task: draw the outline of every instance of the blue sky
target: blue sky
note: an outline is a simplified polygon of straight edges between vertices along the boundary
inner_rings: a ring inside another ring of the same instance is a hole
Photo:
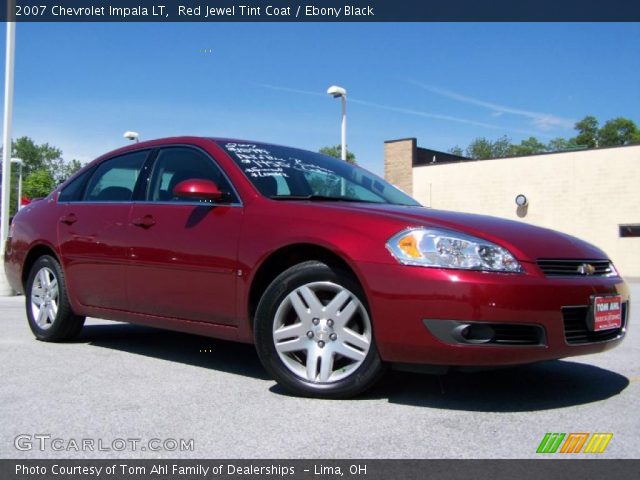
[[[248,23],[128,24],[35,24],[17,24],[13,138],[29,135],[38,143],[47,142],[62,149],[64,158],[86,161],[126,143],[121,134],[126,130],[139,131],[143,139],[182,134],[224,136],[267,141],[316,150],[325,145],[340,143],[340,102],[325,95],[327,87],[335,83],[348,89],[348,143],[361,165],[381,174],[383,167],[383,141],[416,136],[420,146],[444,150],[482,136],[493,139],[508,134],[515,142],[532,135],[543,141],[559,136],[573,136],[572,123],[591,113],[603,121],[620,115],[640,123],[640,24],[347,24],[252,24]],[[4,66],[5,24],[1,24],[1,61]]]

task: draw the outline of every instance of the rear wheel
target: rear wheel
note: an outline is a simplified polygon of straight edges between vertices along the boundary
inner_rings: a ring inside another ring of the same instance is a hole
[[[34,263],[28,276],[25,294],[26,302],[26,310],[29,326],[38,340],[54,342],[67,340],[76,337],[82,329],[85,318],[74,314],[70,306],[63,272],[59,263],[52,256],[44,255]]]
[[[283,387],[299,395],[329,398],[340,398],[354,396],[373,385],[384,372],[384,366],[376,349],[372,325],[364,294],[358,283],[348,273],[316,261],[309,261],[294,266],[279,275],[266,290],[258,306],[254,328],[257,350],[265,367]]]

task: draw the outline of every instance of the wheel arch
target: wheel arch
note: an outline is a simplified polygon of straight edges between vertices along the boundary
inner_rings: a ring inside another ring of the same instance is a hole
[[[50,246],[46,244],[36,244],[29,249],[24,261],[21,276],[21,280],[23,289],[26,289],[26,283],[31,269],[34,264],[41,256],[48,255],[53,257],[60,263],[58,256],[54,249]]]
[[[259,302],[265,290],[277,276],[289,268],[302,262],[316,260],[341,269],[352,275],[354,280],[366,291],[358,273],[345,258],[326,247],[310,243],[298,243],[285,246],[273,252],[260,264],[251,281],[248,298],[247,308],[249,327],[253,331],[253,320]]]

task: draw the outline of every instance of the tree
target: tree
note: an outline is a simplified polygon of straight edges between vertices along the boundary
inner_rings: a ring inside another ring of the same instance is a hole
[[[598,142],[599,132],[598,128],[599,122],[594,116],[587,116],[576,123],[574,128],[579,132],[577,136],[572,139],[575,144],[580,146],[584,146],[588,148],[594,148],[598,146]]]
[[[599,141],[599,146],[606,147],[626,145],[632,143],[640,141],[640,131],[633,120],[621,117],[620,117],[607,121],[598,133]]]
[[[82,163],[76,159],[73,159],[69,162],[62,162],[62,163],[57,180],[58,184],[72,176],[75,173],[83,167]]]
[[[505,135],[501,137],[491,144],[492,154],[492,158],[500,158],[512,155],[511,151],[513,146],[510,138]]]
[[[44,168],[32,172],[23,180],[23,194],[29,198],[45,197],[55,188],[56,184],[54,179],[48,170]]]
[[[547,151],[552,152],[556,152],[574,149],[577,149],[577,144],[573,141],[576,139],[566,139],[561,137],[557,137],[549,141],[546,147]]]
[[[502,158],[509,155],[513,146],[509,137],[503,136],[493,142],[483,137],[478,137],[470,143],[466,150],[467,157],[475,159]]]
[[[627,145],[633,143],[640,142],[640,129],[633,120],[622,117],[615,118],[608,121],[600,129],[598,120],[593,116],[587,116],[574,124],[578,134],[573,138],[567,139],[560,137],[554,138],[546,145],[533,136],[523,140],[518,144],[512,144],[508,136],[501,137],[495,141],[491,141],[483,137],[478,137],[470,143],[466,150],[467,156],[474,159],[499,158],[512,155],[532,155],[547,152],[556,152],[582,148],[594,148],[600,146],[605,147]],[[457,146],[448,151],[453,154],[461,155],[463,150]]]
[[[53,165],[57,164],[57,160],[61,159],[62,153],[60,149],[53,147],[46,143],[41,145],[36,145],[31,138],[25,136],[17,139],[13,143],[13,151],[12,156],[17,157],[22,159],[24,163],[23,170],[23,175],[27,176],[33,171],[39,170],[43,168],[50,170]]]
[[[12,143],[12,157],[20,158],[23,162],[22,170],[23,180],[23,195],[30,198],[47,196],[59,183],[64,181],[81,168],[82,164],[77,160],[67,162],[63,159],[61,150],[46,143],[38,145],[29,137],[25,136],[17,139]],[[10,211],[15,213],[18,204],[17,191],[18,169],[12,169]]]
[[[464,154],[463,149],[459,146],[457,145],[452,148],[448,150],[448,153],[458,156],[464,156]]]
[[[341,157],[341,144],[336,146],[327,146],[320,148],[319,153],[320,153],[340,159]],[[355,154],[347,150],[347,157],[346,161],[351,164],[357,164]]]
[[[22,159],[24,163],[23,168],[23,175],[25,179],[32,172],[43,169],[47,170],[57,184],[61,183],[82,167],[81,163],[75,159],[70,162],[66,162],[62,157],[62,150],[52,146],[47,143],[38,145],[30,138],[25,136],[20,138],[13,142],[13,151],[12,156],[17,157]]]
[[[492,157],[492,142],[487,139],[483,137],[478,137],[470,143],[466,150],[467,157],[475,159],[486,159]]]
[[[511,145],[510,154],[513,155],[532,155],[548,151],[547,150],[547,147],[536,138],[532,136],[527,139],[521,141],[521,143],[517,145]]]

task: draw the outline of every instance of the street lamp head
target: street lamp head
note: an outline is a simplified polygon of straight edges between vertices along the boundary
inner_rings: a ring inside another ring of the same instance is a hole
[[[134,141],[137,143],[139,140],[139,135],[137,132],[131,131],[126,131],[125,133],[124,131],[123,137],[129,140]]]
[[[329,87],[326,93],[334,98],[346,97],[347,91],[343,88],[338,86],[332,85],[334,86]]]
[[[14,163],[21,165],[25,164],[24,163],[24,161],[22,159],[13,157],[15,158],[11,158],[11,162]]]

